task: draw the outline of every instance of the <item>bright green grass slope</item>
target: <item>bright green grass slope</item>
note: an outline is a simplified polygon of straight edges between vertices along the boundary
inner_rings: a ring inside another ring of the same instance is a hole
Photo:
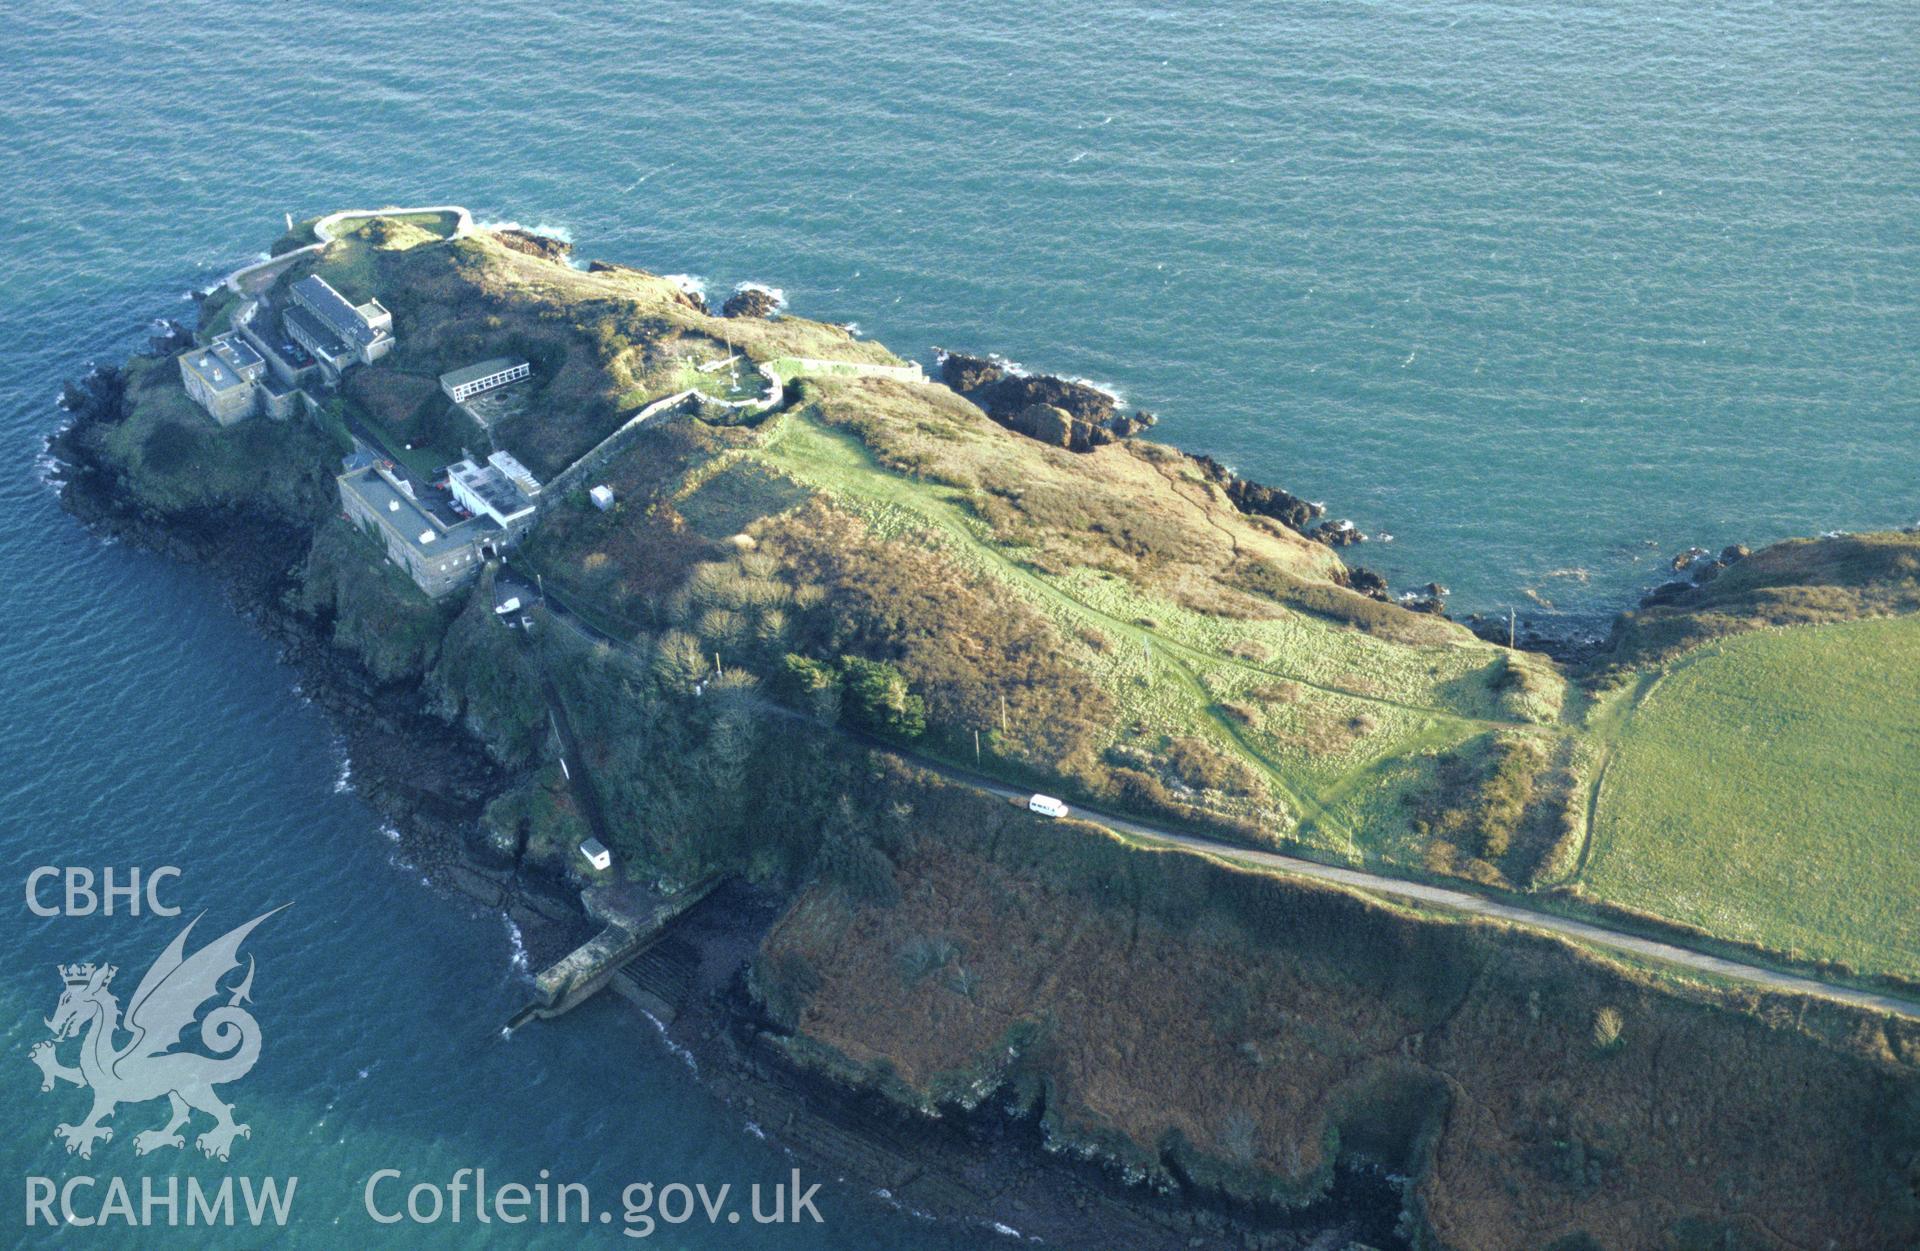
[[[1920,616],[1761,631],[1701,647],[1672,663],[1615,731],[1597,806],[1593,851],[1583,882],[1591,893],[1614,903],[1702,926],[1720,935],[1815,959],[1841,961],[1863,972],[1920,976]]]
[[[1192,735],[1208,738],[1262,775],[1285,805],[1289,822],[1264,829],[1270,840],[1338,859],[1417,868],[1420,849],[1404,845],[1405,812],[1389,802],[1387,820],[1353,823],[1361,800],[1380,786],[1388,764],[1422,761],[1490,729],[1538,733],[1537,727],[1503,713],[1489,685],[1495,651],[1478,643],[1419,646],[1389,643],[1297,613],[1261,622],[1208,617],[1141,593],[1111,575],[1084,568],[1057,575],[1043,573],[996,543],[956,489],[895,474],[879,466],[858,440],[796,413],[755,456],[860,514],[882,535],[921,534],[965,563],[997,579],[1060,626],[1065,645],[1120,703],[1116,726],[1146,726],[1149,735]],[[1082,645],[1090,631],[1118,643],[1098,650]],[[1287,699],[1270,695],[1278,687],[1297,692]]]

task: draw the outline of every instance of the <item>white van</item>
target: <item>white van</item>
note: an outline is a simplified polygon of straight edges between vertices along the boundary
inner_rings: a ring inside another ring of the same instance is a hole
[[[1050,818],[1064,817],[1069,810],[1066,804],[1056,798],[1041,794],[1033,794],[1026,805],[1031,812]]]

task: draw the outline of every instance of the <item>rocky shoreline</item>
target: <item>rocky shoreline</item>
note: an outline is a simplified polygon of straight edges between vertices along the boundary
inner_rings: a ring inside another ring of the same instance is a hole
[[[728,1110],[812,1171],[827,1173],[885,1205],[932,1220],[977,1226],[1065,1247],[1210,1248],[1403,1247],[1401,1181],[1368,1167],[1341,1167],[1327,1195],[1304,1209],[1252,1207],[1182,1181],[1156,1191],[1126,1177],[1116,1162],[1049,1145],[1041,1126],[1041,1108],[1013,1106],[997,1094],[931,1119],[872,1090],[851,1088],[794,1060],[746,988],[745,967],[782,902],[773,892],[732,881],[688,914],[637,973],[646,1015]],[[330,641],[326,623],[303,612],[290,593],[312,534],[279,518],[229,512],[164,516],[138,507],[110,469],[90,461],[74,433],[90,421],[111,420],[117,378],[109,369],[67,388],[62,399],[74,420],[47,441],[63,507],[91,531],[199,567],[218,580],[230,605],[280,648],[280,659],[298,673],[300,692],[324,711],[345,742],[355,790],[398,836],[402,854],[437,886],[505,915],[517,926],[530,963],[538,968],[564,954],[593,933],[573,884],[480,838],[480,815],[512,782],[468,732],[433,715],[417,682],[383,683]]]

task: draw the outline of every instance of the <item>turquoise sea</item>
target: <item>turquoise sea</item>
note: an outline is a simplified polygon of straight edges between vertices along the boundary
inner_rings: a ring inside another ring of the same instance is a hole
[[[25,0],[0,34],[0,588],[0,884],[45,865],[182,866],[170,896],[222,927],[293,900],[250,940],[268,1051],[235,1094],[252,1129],[233,1171],[301,1177],[293,1226],[272,1245],[577,1245],[577,1230],[378,1229],[358,1214],[358,1185],[377,1167],[438,1180],[467,1165],[531,1184],[542,1167],[610,1197],[624,1180],[775,1183],[786,1161],[710,1098],[647,1025],[609,1003],[504,1041],[497,1028],[525,994],[509,927],[425,887],[342,779],[341,750],[273,653],[195,572],[90,538],[58,511],[37,460],[61,380],[140,345],[150,322],[272,241],[286,212],[444,201],[573,236],[583,253],[703,277],[716,297],[745,279],[781,287],[796,312],[850,322],[908,355],[951,345],[1097,381],[1163,416],[1159,434],[1396,537],[1354,553],[1404,586],[1439,579],[1457,607],[1593,621],[1632,601],[1677,549],[1920,520],[1920,12],[1896,0],[1797,3],[1234,3],[1200,6],[841,4],[416,4],[106,6]],[[123,1134],[81,1167],[49,1135],[85,1111],[78,1091],[42,1095],[26,1056],[61,990],[56,963],[112,959],[134,979],[176,928],[152,917],[35,918],[15,885],[0,946],[0,1179],[227,1172],[177,1155],[134,1159],[128,1139],[158,1108],[129,1109]],[[676,1246],[869,1247],[1007,1246],[994,1231],[935,1229],[830,1184],[824,1228],[674,1228],[655,1239]],[[74,1231],[63,1243],[169,1245],[109,1231]]]

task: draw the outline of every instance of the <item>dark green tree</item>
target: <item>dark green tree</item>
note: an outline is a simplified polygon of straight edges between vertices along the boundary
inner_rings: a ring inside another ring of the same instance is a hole
[[[849,656],[841,659],[845,689],[844,704],[847,715],[855,724],[880,733],[911,739],[921,736],[926,730],[926,706],[923,698],[910,691],[905,676],[892,664]]]

